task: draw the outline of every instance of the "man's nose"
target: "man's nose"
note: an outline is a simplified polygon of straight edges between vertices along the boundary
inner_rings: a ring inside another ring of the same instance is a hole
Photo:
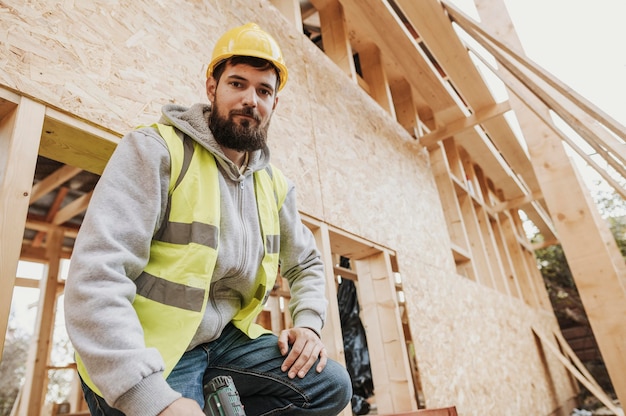
[[[246,106],[255,107],[257,106],[258,97],[257,96],[256,89],[252,87],[248,87],[243,93],[242,105]]]

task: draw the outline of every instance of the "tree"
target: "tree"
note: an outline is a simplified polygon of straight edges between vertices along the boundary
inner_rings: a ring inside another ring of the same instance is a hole
[[[9,416],[19,392],[20,387],[24,381],[26,366],[25,362],[29,347],[31,336],[22,329],[9,325],[5,342],[4,350],[0,364],[0,416]]]

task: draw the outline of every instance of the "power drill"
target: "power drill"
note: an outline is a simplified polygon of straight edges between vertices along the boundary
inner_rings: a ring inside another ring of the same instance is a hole
[[[205,392],[206,396],[204,410],[205,415],[210,416],[246,416],[242,404],[241,405],[239,394],[230,376],[217,376],[209,381],[205,387]]]

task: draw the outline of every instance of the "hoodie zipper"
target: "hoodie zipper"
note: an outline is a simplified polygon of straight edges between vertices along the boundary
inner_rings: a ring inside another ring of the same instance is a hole
[[[238,220],[239,220],[241,226],[242,240],[241,250],[239,254],[241,261],[238,267],[238,276],[242,275],[244,270],[247,263],[247,259],[245,254],[249,245],[248,241],[250,232],[247,226],[247,224],[243,217],[244,202],[244,198],[245,178],[240,183],[238,188],[237,197]]]

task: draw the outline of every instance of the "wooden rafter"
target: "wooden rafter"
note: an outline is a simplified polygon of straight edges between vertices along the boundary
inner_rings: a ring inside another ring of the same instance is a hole
[[[52,222],[54,218],[58,212],[63,201],[69,190],[69,188],[63,186],[58,189],[57,193],[53,202],[50,206],[47,213],[46,218],[46,222]],[[47,233],[43,231],[39,231],[33,239],[32,246],[35,247],[40,247],[46,234]]]
[[[73,166],[65,165],[60,168],[33,186],[30,202],[32,204],[48,193],[57,188],[62,184],[66,182],[80,173],[82,169]]]
[[[562,354],[556,345],[550,341],[548,337],[541,333],[541,331],[533,327],[532,330],[535,335],[541,340],[542,345],[546,346],[549,351],[573,374],[575,378],[579,381],[599,400],[610,410],[616,415],[624,414],[623,412],[617,408],[608,396],[600,387],[597,382],[593,379],[588,371],[584,370],[584,366],[578,361],[578,365],[573,365],[569,358]],[[564,344],[561,345],[567,345],[563,338]]]
[[[479,110],[474,114],[449,123],[441,128],[419,138],[420,144],[430,149],[438,142],[446,138],[454,136],[459,133],[482,123],[488,120],[502,115],[511,109],[508,100]]]

